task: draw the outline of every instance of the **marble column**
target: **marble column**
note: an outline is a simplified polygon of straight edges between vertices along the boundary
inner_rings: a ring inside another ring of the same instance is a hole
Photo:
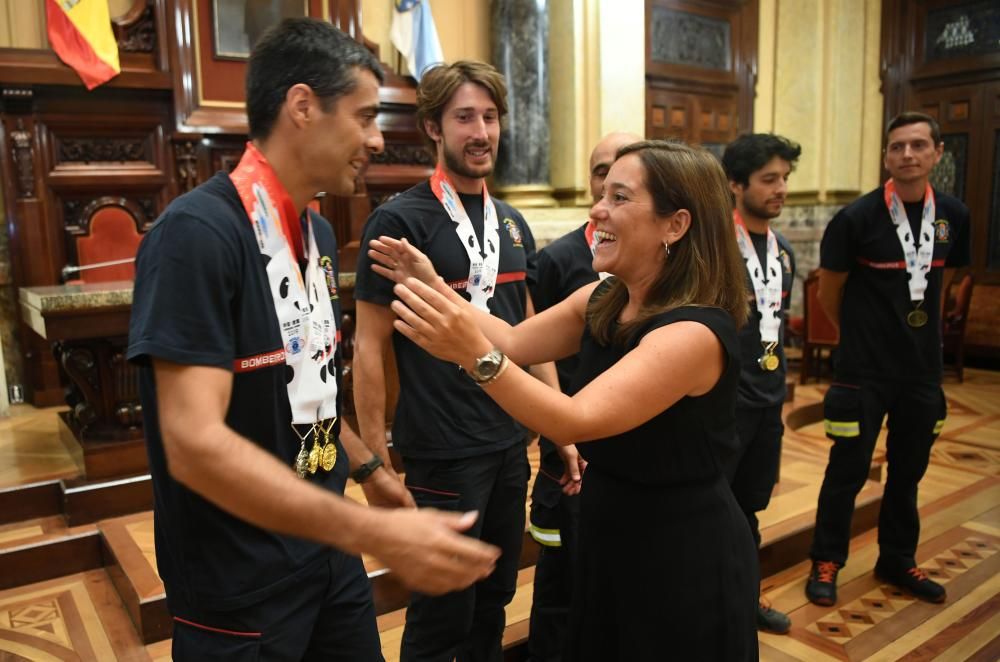
[[[505,76],[508,88],[508,114],[501,141],[494,177],[497,196],[516,207],[543,207],[556,206],[550,181],[549,90],[548,49],[548,0],[492,0],[491,24],[494,33],[493,58],[495,66]]]

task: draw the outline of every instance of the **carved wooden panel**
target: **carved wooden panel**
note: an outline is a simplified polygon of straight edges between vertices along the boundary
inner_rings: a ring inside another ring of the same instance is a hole
[[[961,199],[965,200],[966,178],[968,163],[968,133],[953,133],[941,135],[944,146],[942,157],[932,172],[930,178],[931,183],[935,190],[943,192]]]
[[[925,21],[926,27],[923,40],[923,50],[926,61],[941,60],[969,56],[1000,54],[1000,6],[991,0],[977,0],[970,2],[958,2],[928,10]]]
[[[733,68],[731,26],[730,22],[723,18],[702,15],[691,11],[686,11],[653,5],[650,20],[650,56],[653,61],[659,63],[689,66],[730,72]]]
[[[735,138],[743,127],[751,128],[757,49],[757,0],[646,0],[647,27],[646,60],[647,87],[646,136],[652,138],[679,138],[688,142],[718,147]]]
[[[741,125],[738,112],[738,95],[734,92],[719,94],[709,94],[694,86],[672,85],[668,83],[650,82],[647,86],[647,137],[658,139],[682,139],[692,144],[698,144],[708,147],[728,144],[738,133]]]

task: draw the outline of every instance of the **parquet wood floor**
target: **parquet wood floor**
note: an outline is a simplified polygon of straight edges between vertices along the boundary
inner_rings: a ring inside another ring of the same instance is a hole
[[[762,660],[1000,660],[1000,485],[1000,373],[969,370],[965,384],[945,383],[950,413],[919,494],[923,530],[917,560],[947,587],[950,596],[944,605],[928,605],[896,593],[874,579],[871,570],[877,556],[876,531],[867,532],[852,539],[850,561],[840,574],[840,602],[833,608],[819,608],[807,602],[803,591],[809,563],[801,563],[765,579],[762,584],[775,607],[791,614],[793,629],[789,636],[760,635]],[[105,570],[94,570],[0,592],[0,659],[169,660],[169,640],[143,647]],[[80,474],[79,458],[59,441],[54,410],[38,410],[18,405],[12,418],[0,419],[0,488]],[[761,521],[765,540],[795,519],[808,517],[814,506],[829,446],[820,424],[786,429],[780,482]],[[0,526],[0,550],[100,528],[109,541],[116,540],[130,562],[147,568],[136,590],[148,598],[163,590],[156,578],[151,516],[139,514],[70,529],[57,517],[24,521]],[[520,571],[518,593],[508,609],[509,637],[526,633],[533,567]],[[379,617],[386,657],[395,660],[402,626],[401,611]],[[799,386],[787,412],[820,403],[826,385]],[[361,490],[351,486],[347,495],[363,502]],[[365,559],[371,569],[379,567],[375,559]],[[884,453],[884,437],[875,456]]]

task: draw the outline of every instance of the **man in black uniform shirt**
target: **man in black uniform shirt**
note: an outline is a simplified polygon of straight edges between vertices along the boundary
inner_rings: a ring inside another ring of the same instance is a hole
[[[756,513],[766,509],[778,476],[783,430],[781,412],[786,393],[786,364],[783,349],[784,317],[788,307],[795,269],[794,255],[786,239],[769,227],[769,220],[780,216],[787,191],[787,179],[801,153],[801,148],[783,137],[771,134],[745,134],[727,146],[722,161],[735,200],[734,219],[737,242],[746,264],[747,287],[753,301],[748,322],[740,331],[742,363],[736,413],[739,445],[727,464],[727,473],[736,499],[746,516],[756,543],[760,545],[759,522]],[[762,597],[757,610],[757,628],[780,634],[789,632],[790,621],[786,615],[772,608]]]
[[[820,303],[841,332],[835,378],[824,399],[825,430],[833,442],[819,500],[811,556],[813,564],[806,588],[807,597],[816,604],[829,605],[836,603],[836,576],[847,559],[854,500],[865,481],[882,421],[888,413],[887,472],[878,526],[879,558],[874,570],[878,579],[905,589],[917,597],[932,602],[945,601],[945,590],[917,566],[915,555],[919,537],[918,484],[927,469],[931,446],[942,428],[947,410],[942,389],[941,300],[955,269],[969,263],[969,213],[963,202],[931,189],[928,177],[944,151],[937,122],[927,115],[908,111],[894,118],[888,125],[884,164],[891,177],[888,182],[840,211],[828,225],[821,244]]]
[[[504,608],[514,596],[525,515],[524,510],[529,469],[526,454],[526,430],[490,399],[470,376],[455,365],[435,359],[393,329],[393,283],[371,271],[371,261],[364,251],[357,265],[357,325],[355,369],[357,411],[364,443],[386,461],[384,359],[391,342],[398,367],[400,393],[392,430],[393,445],[403,457],[407,485],[418,505],[453,511],[478,511],[482,515],[468,533],[503,549],[494,574],[467,590],[436,598],[414,594],[407,612],[401,650],[401,660],[499,660],[502,655],[501,640],[505,622]],[[406,238],[429,257],[438,273],[474,304],[514,325],[524,319],[531,305],[527,285],[534,280],[534,240],[519,212],[488,194],[484,178],[492,172],[499,141],[500,122],[506,111],[506,88],[503,78],[492,66],[472,61],[434,67],[423,75],[417,93],[418,126],[435,151],[438,163],[432,177],[377,208],[367,222],[361,246],[382,235]],[[492,353],[480,358],[483,367],[492,365]]]
[[[578,496],[585,464],[573,445],[560,447],[543,437],[539,441],[540,465],[532,490],[529,531],[541,548],[535,570],[528,645],[530,659],[539,662],[561,659],[566,633],[571,594],[577,524],[579,516]],[[592,229],[588,222],[546,246],[538,255],[537,282],[531,290],[537,313],[555,305],[583,286],[598,279],[598,274],[593,270]],[[604,137],[595,147],[590,158],[590,191],[595,204],[602,198],[604,181],[620,147],[642,140],[638,135],[622,132],[614,132]],[[576,369],[578,359],[574,356],[556,362],[559,385],[565,391]]]
[[[349,194],[360,169],[383,144],[376,120],[381,69],[369,51],[325,21],[293,18],[267,33],[255,48],[248,66],[247,103],[250,143],[232,176],[222,173],[172,203],[142,241],[137,258],[128,358],[137,363],[154,497],[156,558],[173,621],[173,660],[382,660],[370,586],[358,554],[374,554],[414,588],[438,593],[464,587],[490,572],[497,551],[457,533],[473,523],[450,514],[365,508],[341,497],[351,467],[371,502],[395,502],[399,483],[368,460],[372,454],[339,418],[341,361],[335,237],[329,224],[306,207],[320,190]]]

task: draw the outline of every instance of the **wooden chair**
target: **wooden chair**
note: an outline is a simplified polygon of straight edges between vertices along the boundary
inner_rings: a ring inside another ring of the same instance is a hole
[[[84,211],[81,231],[73,237],[77,263],[79,267],[135,257],[142,235],[140,231],[142,214],[124,199],[104,198],[91,203]],[[125,280],[134,280],[135,271],[133,262],[78,271],[79,281],[91,283]]]
[[[818,270],[813,270],[804,281],[802,345],[802,356],[800,374],[800,383],[805,384],[810,377],[821,377],[824,350],[830,351],[839,344],[839,332],[821,308],[818,297],[819,281]]]
[[[955,370],[959,383],[964,380],[964,338],[971,300],[974,280],[972,274],[966,274],[954,289],[955,295],[951,306],[944,315],[942,321],[942,335],[943,353],[946,361],[945,365]]]

